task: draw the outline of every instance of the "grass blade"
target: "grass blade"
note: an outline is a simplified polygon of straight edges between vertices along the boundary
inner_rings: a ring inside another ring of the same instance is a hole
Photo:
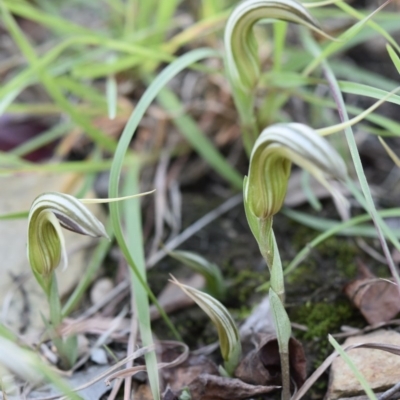
[[[296,221],[316,229],[322,228],[324,232],[317,236],[302,249],[284,270],[284,275],[291,273],[307,256],[314,248],[324,241],[332,236],[339,234],[344,234],[354,236],[365,236],[371,234],[372,238],[377,236],[375,228],[371,226],[360,226],[358,231],[348,229],[364,222],[371,220],[370,214],[364,214],[350,219],[344,222],[334,222],[331,220],[324,220],[320,218],[313,218],[306,214],[301,213],[288,209],[284,209],[283,213],[290,218]],[[400,217],[400,208],[379,211],[379,215],[383,218],[388,217]],[[400,236],[400,232],[398,231],[394,232],[398,239]],[[307,225],[310,221],[311,223]]]
[[[115,119],[117,111],[117,100],[118,96],[117,89],[118,91],[116,79],[113,75],[111,75],[107,77],[106,84],[106,94],[108,109],[108,116],[110,120],[111,120]]]
[[[386,143],[381,137],[378,137],[379,140],[393,162],[399,167],[400,167],[400,159]]]
[[[388,230],[387,226],[377,213],[371,193],[362,165],[360,156],[358,152],[357,146],[351,126],[348,126],[344,128],[346,138],[360,185],[365,199],[366,210],[370,213],[375,226],[377,230],[379,239],[386,259],[388,263],[389,268],[400,293],[400,277],[391,255],[383,232]],[[346,122],[349,120],[344,101],[335,77],[328,65],[324,60],[322,63],[326,77],[329,83],[330,88],[338,107],[338,110],[342,120]],[[321,53],[317,45],[307,32],[303,31],[303,39],[308,49],[318,58]]]
[[[324,50],[320,52],[306,68],[303,73],[304,77],[310,75],[315,69],[319,65],[330,56],[336,52],[340,51],[345,43],[347,42],[359,33],[360,31],[371,18],[384,7],[387,5],[387,1],[373,12],[357,23],[351,27],[340,36],[337,41],[330,43]]]
[[[181,114],[174,118],[174,122],[182,134],[189,142],[199,155],[218,173],[223,177],[234,187],[241,190],[243,183],[243,178],[226,160],[217,150],[212,143],[204,134],[192,118],[188,115],[181,112],[183,107],[174,93],[166,88],[164,88],[158,95],[157,97],[163,107],[171,113],[176,114],[177,112]]]
[[[54,80],[46,70],[42,68],[41,64],[38,59],[33,48],[17,24],[7,8],[6,9],[5,3],[1,3],[1,9],[4,22],[10,33],[24,55],[32,65],[35,71],[36,70],[43,85],[57,104],[70,115],[73,120],[85,130],[85,131],[95,142],[109,150],[113,150],[116,146],[115,141],[93,126],[90,121],[74,108],[64,96],[61,91],[55,83]]]
[[[124,202],[124,213],[126,224],[127,238],[127,242],[130,254],[135,264],[140,277],[131,270],[130,273],[132,284],[132,294],[135,299],[136,311],[138,316],[139,328],[142,341],[144,347],[151,346],[153,343],[150,318],[149,302],[146,288],[141,282],[147,282],[144,254],[144,247],[142,235],[141,210],[139,199],[132,199]],[[156,400],[160,400],[160,387],[156,355],[155,350],[146,354],[145,357],[148,377],[153,397]],[[131,167],[126,177],[124,188],[125,196],[129,194],[139,192],[139,175],[140,169],[137,167]]]
[[[132,138],[144,114],[149,106],[161,90],[171,78],[188,66],[202,59],[217,55],[215,51],[203,48],[192,51],[186,54],[172,63],[161,72],[148,88],[138,103],[135,109],[131,115],[119,141],[113,160],[110,173],[109,190],[109,197],[114,198],[119,197],[119,186],[120,176],[126,153],[130,144]],[[172,331],[179,337],[178,333],[170,321],[168,317],[159,305],[155,297],[142,277],[124,237],[121,226],[120,213],[120,208],[118,203],[110,203],[110,211],[115,235],[120,247],[128,261],[136,277],[145,290],[155,305],[157,305],[162,316]]]
[[[399,57],[392,47],[388,44],[387,46],[387,50],[392,61],[396,68],[400,75],[400,59]],[[398,52],[399,51],[400,51],[398,47],[397,45]]]
[[[241,345],[239,332],[232,317],[226,308],[217,300],[205,293],[186,285],[182,284],[174,278],[170,281],[175,284],[197,304],[210,318],[216,327],[217,328],[222,356],[225,362],[224,365],[228,374],[232,375],[241,357]]]

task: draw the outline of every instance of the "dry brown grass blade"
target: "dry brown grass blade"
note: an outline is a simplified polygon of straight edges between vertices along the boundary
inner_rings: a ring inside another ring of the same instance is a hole
[[[298,400],[302,398],[317,380],[325,371],[331,365],[334,360],[339,354],[335,351],[328,357],[325,360],[314,372],[306,381],[302,387],[292,396],[291,400]],[[396,355],[400,355],[400,346],[398,346],[380,343],[375,343],[365,343],[347,346],[347,347],[343,349],[347,352],[350,350],[357,348],[367,348],[380,350],[388,352]]]
[[[394,326],[392,325],[399,326],[400,324],[400,319],[391,319],[393,320],[372,325],[369,325],[362,329],[357,329],[348,327],[344,327],[342,326],[342,330],[344,329],[343,328],[347,328],[346,331],[332,335],[335,339],[340,338],[344,338],[358,335],[376,330],[383,327],[390,326]]]
[[[158,369],[167,368],[171,368],[176,366],[182,363],[187,359],[189,354],[189,350],[188,346],[182,343],[175,341],[163,341],[159,343],[165,346],[182,346],[183,350],[183,353],[171,362],[165,363],[166,362],[157,363]],[[117,379],[124,379],[136,374],[136,373],[147,369],[145,366],[135,366],[133,367],[124,369],[113,374],[107,377],[107,379],[105,382],[108,386],[112,380]]]
[[[106,378],[115,370],[121,367],[128,362],[137,358],[141,357],[146,354],[155,349],[155,345],[151,345],[153,346],[148,346],[137,350],[129,356],[123,359],[98,376],[92,380],[78,387],[73,389],[74,392],[80,391],[89,387],[100,380]],[[60,397],[60,395],[55,395],[53,396],[43,397],[37,400],[50,400],[61,399],[66,400],[66,397]]]
[[[382,137],[378,136],[378,138],[380,142],[386,151],[389,156],[395,164],[399,167],[400,167],[400,160],[399,158],[394,152],[386,143],[383,139]]]

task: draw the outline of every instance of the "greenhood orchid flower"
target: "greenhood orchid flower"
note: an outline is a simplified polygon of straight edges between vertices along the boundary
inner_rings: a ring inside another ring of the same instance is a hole
[[[103,224],[77,199],[67,194],[52,192],[39,195],[34,201],[31,207],[28,220],[28,240],[27,251],[30,264],[35,276],[44,279],[48,278],[60,264],[64,269],[67,265],[67,257],[64,238],[61,227],[77,233],[94,237],[108,237]]]
[[[282,377],[282,400],[289,400],[291,395],[290,390],[290,373],[288,347],[291,330],[290,321],[284,307],[285,291],[282,265],[277,245],[272,227],[273,223],[273,217],[282,207],[286,194],[292,161],[306,170],[318,180],[338,199],[346,205],[346,199],[326,180],[326,175],[345,181],[347,172],[343,159],[329,143],[313,129],[300,123],[290,123],[273,125],[262,131],[257,139],[251,153],[248,177],[244,178],[244,203],[246,215],[251,230],[257,241],[262,255],[266,262],[270,272],[270,289],[269,293],[272,311],[277,333],[281,363]]]
[[[247,154],[250,155],[254,143],[260,131],[255,112],[255,93],[261,72],[261,65],[258,52],[258,45],[253,29],[256,23],[262,20],[274,21],[278,20],[290,22],[304,26],[324,36],[329,37],[319,28],[318,23],[301,3],[294,0],[247,0],[238,4],[229,17],[226,26],[224,36],[225,58],[225,67],[235,104],[239,114],[243,139]]]
[[[320,31],[318,24],[304,7],[302,4],[294,0],[249,0],[241,3],[234,9],[228,20],[226,25],[224,38],[226,53],[226,65],[229,76],[233,84],[245,91],[252,90],[257,83],[260,73],[260,64],[256,39],[253,30],[254,25],[262,19],[270,19],[286,21],[296,23],[307,27],[317,32],[322,35],[327,36],[321,29]]]
[[[60,365],[64,368],[69,369],[74,365],[77,355],[77,340],[75,335],[65,338],[59,337],[56,331],[57,327],[61,324],[63,317],[62,307],[58,291],[57,279],[55,273],[56,268],[61,265],[64,269],[67,265],[67,256],[62,227],[76,233],[93,237],[102,237],[109,238],[103,225],[83,204],[88,203],[109,203],[142,196],[153,192],[148,192],[119,198],[105,199],[83,199],[79,200],[70,195],[56,192],[49,192],[40,195],[34,201],[29,212],[28,223],[28,234],[27,255],[33,274],[47,296],[49,307],[49,330],[60,359]]]
[[[298,123],[290,123],[288,124],[276,124],[265,129],[258,138],[252,151],[250,161],[249,174],[245,182],[244,193],[246,208],[255,217],[262,220],[270,218],[280,210],[285,199],[292,161],[306,170],[337,196],[337,192],[326,179],[325,174],[340,180],[345,180],[347,172],[344,162],[340,156],[327,140],[317,134],[311,127]]]

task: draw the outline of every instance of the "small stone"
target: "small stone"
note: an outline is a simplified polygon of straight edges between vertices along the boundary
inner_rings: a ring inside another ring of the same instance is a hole
[[[400,357],[385,351],[366,348],[357,348],[349,351],[348,354],[358,369],[365,378],[374,392],[380,392],[385,391],[399,382],[400,361]],[[343,359],[339,356],[332,364],[330,375],[330,381],[326,400],[334,400],[345,397],[349,397],[363,395],[364,392],[359,382]],[[343,347],[355,344],[368,343],[387,344],[400,346],[400,333],[393,331],[387,331],[381,330],[374,333],[358,336],[348,338],[343,345]]]
[[[89,341],[86,336],[82,334],[78,334],[77,337],[78,355],[78,357],[80,357],[86,354],[89,350]]]
[[[100,348],[95,348],[90,351],[91,355],[90,357],[93,362],[97,364],[103,365],[108,364],[107,354],[106,353],[104,349]]]
[[[90,293],[90,297],[92,304],[96,304],[99,302],[112,290],[114,286],[112,280],[108,278],[101,278],[94,284],[92,289]]]

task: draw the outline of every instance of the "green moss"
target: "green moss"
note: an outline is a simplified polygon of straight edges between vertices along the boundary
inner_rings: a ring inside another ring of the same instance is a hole
[[[325,286],[329,281],[337,283],[336,285],[344,284],[350,279],[354,279],[357,274],[357,270],[356,259],[360,252],[352,239],[337,237],[332,237],[320,244],[309,253],[303,263],[300,265],[286,277],[286,281],[289,286],[296,287],[305,286],[312,291],[318,288],[322,281]],[[301,228],[302,246],[295,246],[298,251],[302,250],[306,243],[312,240]],[[285,260],[284,264],[288,264],[288,260]],[[299,234],[296,233],[295,237]]]
[[[232,286],[229,290],[229,292],[234,294],[235,298],[235,302],[238,302],[240,308],[246,305],[253,303],[255,291],[263,282],[268,279],[268,272],[265,271],[265,279],[263,279],[263,273],[261,272],[248,269],[243,269],[237,273],[232,283]]]
[[[349,303],[345,301],[339,301],[334,303],[319,302],[313,304],[309,302],[293,311],[292,320],[298,323],[305,325],[308,329],[306,332],[301,332],[300,336],[306,340],[325,339],[329,333],[333,333],[339,331],[341,325],[352,317],[354,312],[353,309]]]
[[[337,271],[344,277],[349,279],[353,278],[356,274],[357,268],[355,261],[356,257],[360,252],[353,240],[341,237],[331,237],[320,245],[318,248],[319,253],[326,259],[334,259],[336,264]]]
[[[361,327],[364,323],[357,310],[353,308],[349,301],[343,299],[339,299],[332,303],[322,302],[312,303],[308,303],[300,307],[290,310],[290,315],[291,321],[301,324],[307,327],[307,331],[301,331],[297,330],[295,333],[297,338],[301,340],[303,344],[312,355],[311,362],[314,368],[318,367],[332,351],[332,347],[329,343],[327,335],[339,332],[342,325],[350,324],[356,327]]]

